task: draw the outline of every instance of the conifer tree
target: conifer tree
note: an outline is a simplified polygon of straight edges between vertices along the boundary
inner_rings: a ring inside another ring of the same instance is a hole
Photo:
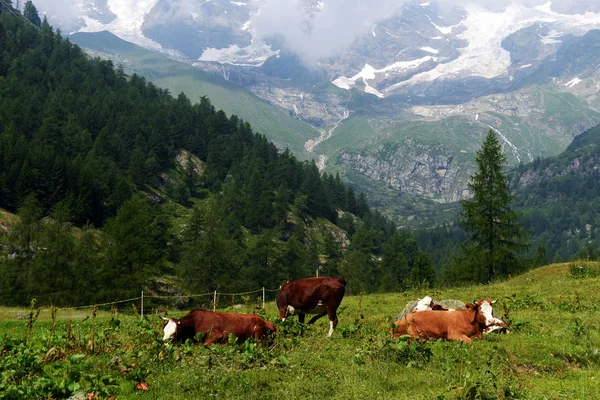
[[[497,277],[517,272],[523,269],[525,264],[519,257],[520,253],[528,249],[527,233],[523,228],[520,218],[511,207],[512,196],[509,189],[508,178],[503,169],[506,162],[506,156],[502,153],[501,146],[495,133],[490,130],[487,135],[480,150],[476,154],[477,173],[471,179],[468,186],[473,196],[470,200],[461,200],[462,209],[461,224],[471,236],[462,246],[466,256],[461,260],[472,278],[481,281],[490,281]]]
[[[37,9],[30,0],[25,3],[23,14],[32,24],[38,27],[41,27],[42,22],[39,16]]]
[[[430,287],[434,284],[435,280],[435,271],[428,257],[425,253],[420,253],[415,260],[415,264],[410,273],[409,281],[413,287],[418,287],[424,285]]]
[[[384,292],[397,290],[401,285],[406,286],[405,281],[408,277],[410,272],[408,261],[406,256],[403,251],[404,245],[404,241],[400,233],[396,231],[390,237],[383,245],[382,254],[382,260],[379,266],[380,272],[380,278],[379,289]]]

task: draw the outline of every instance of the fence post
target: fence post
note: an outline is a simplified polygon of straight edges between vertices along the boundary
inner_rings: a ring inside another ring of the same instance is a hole
[[[262,307],[264,311],[265,305],[265,287],[263,287],[262,290]]]
[[[213,311],[216,311],[216,304],[217,296],[217,292],[215,289],[214,293],[213,302]]]
[[[142,289],[141,294],[141,308],[140,319],[143,320],[144,310],[144,294]]]

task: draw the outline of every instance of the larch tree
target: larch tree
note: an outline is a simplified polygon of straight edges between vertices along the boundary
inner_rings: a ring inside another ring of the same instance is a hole
[[[460,222],[470,237],[463,244],[465,257],[460,260],[466,270],[466,276],[479,281],[491,281],[498,276],[503,276],[523,270],[526,264],[518,255],[529,248],[527,231],[524,230],[520,217],[511,207],[511,203],[514,197],[510,192],[507,174],[503,170],[507,160],[496,135],[491,129],[476,154],[477,173],[471,177],[468,187],[473,197],[469,199],[461,201],[462,213]]]

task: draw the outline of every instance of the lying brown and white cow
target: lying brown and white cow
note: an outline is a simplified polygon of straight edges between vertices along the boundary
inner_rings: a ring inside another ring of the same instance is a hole
[[[418,299],[413,308],[406,311],[408,304],[399,317],[398,320],[407,314],[417,312],[430,310],[443,311],[452,311],[458,309],[464,309],[466,308],[465,304],[457,300],[441,300],[445,305],[439,303],[435,303],[431,297],[427,296],[422,299]],[[494,332],[501,333],[508,333],[507,325],[500,319],[494,316],[493,318],[494,324],[484,329],[483,333],[486,334]],[[445,308],[447,307],[454,307],[452,308]]]
[[[288,315],[293,315],[297,314],[300,322],[304,322],[305,314],[318,314],[309,321],[310,324],[327,314],[330,322],[330,327],[327,337],[331,337],[334,330],[338,323],[337,310],[343,298],[345,291],[346,282],[343,278],[323,277],[308,278],[300,279],[285,282],[281,287],[276,300],[276,303],[280,313],[280,317],[284,322]]]
[[[231,332],[237,337],[238,342],[242,342],[250,338],[265,339],[277,330],[271,322],[267,321],[255,314],[245,314],[216,312],[199,309],[195,309],[179,319],[169,318],[162,318],[168,321],[164,328],[164,333],[163,340],[167,340],[171,338],[176,342],[182,342],[188,339],[194,339],[198,333],[203,333],[203,343],[208,344],[227,341]]]
[[[473,304],[467,304],[465,310],[455,310],[441,311],[429,310],[408,314],[400,320],[395,322],[396,327],[392,329],[395,338],[407,334],[415,338],[432,339],[436,339],[440,338],[455,341],[471,342],[473,337],[481,338],[483,330],[491,326],[499,326],[506,327],[506,324],[492,315],[492,302],[488,297]]]

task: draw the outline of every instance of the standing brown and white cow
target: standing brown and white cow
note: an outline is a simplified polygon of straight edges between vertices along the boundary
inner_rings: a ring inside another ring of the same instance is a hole
[[[304,322],[305,314],[318,314],[309,321],[310,325],[325,315],[329,315],[330,327],[327,337],[331,337],[334,330],[338,323],[337,310],[343,298],[345,291],[346,282],[343,278],[323,277],[308,278],[300,279],[285,282],[281,287],[276,300],[276,303],[280,313],[280,318],[284,321],[288,315],[293,315],[297,314],[300,322]]]
[[[416,312],[405,316],[400,320],[395,322],[396,327],[392,329],[394,337],[398,337],[407,334],[415,338],[430,339],[436,339],[440,338],[455,341],[471,342],[473,337],[481,338],[483,330],[491,326],[497,326],[506,327],[506,323],[492,316],[492,302],[488,297],[473,304],[467,304],[465,310],[450,310],[441,312],[432,310]]]
[[[230,333],[233,333],[241,343],[249,338],[265,339],[277,330],[271,322],[267,321],[255,314],[244,314],[217,312],[199,309],[195,309],[179,319],[169,318],[162,318],[168,321],[164,328],[164,333],[163,340],[167,340],[172,337],[175,342],[184,341],[187,339],[194,339],[198,333],[204,333],[203,342],[206,344],[210,344],[227,341]]]

